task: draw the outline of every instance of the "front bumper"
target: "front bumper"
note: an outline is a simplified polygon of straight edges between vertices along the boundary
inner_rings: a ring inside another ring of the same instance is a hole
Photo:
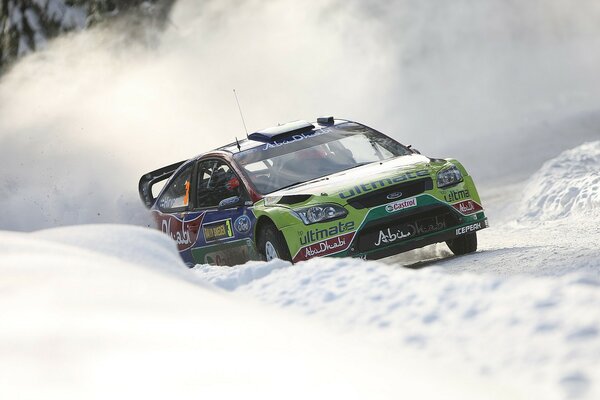
[[[487,217],[481,211],[476,219],[456,224],[444,229],[438,230],[432,233],[418,235],[413,239],[407,239],[387,244],[385,243],[377,248],[374,244],[381,240],[381,236],[398,235],[398,231],[394,232],[389,228],[383,227],[378,231],[384,234],[374,238],[372,246],[368,247],[361,243],[361,233],[359,233],[348,250],[345,254],[339,253],[336,255],[343,256],[348,256],[370,260],[374,260],[398,254],[404,252],[436,243],[444,242],[458,237],[487,228],[489,225]],[[389,226],[395,226],[393,223]]]
[[[363,209],[349,208],[350,215],[353,219],[347,219],[324,226],[314,226],[310,237],[298,227],[289,227],[282,230],[289,244],[293,243],[290,249],[294,263],[319,256],[354,257],[365,259],[378,259],[451,239],[489,227],[488,221],[480,204],[478,195],[471,182],[467,182],[447,191],[432,191],[378,206]],[[351,221],[352,229],[343,229],[350,227],[346,221]],[[297,243],[299,235],[303,239],[301,243]]]

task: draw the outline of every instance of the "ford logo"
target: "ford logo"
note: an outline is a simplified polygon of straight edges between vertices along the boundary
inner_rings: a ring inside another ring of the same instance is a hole
[[[402,196],[402,192],[394,192],[389,194],[385,197],[389,200],[392,200],[400,198]]]
[[[249,232],[251,228],[251,222],[249,217],[245,215],[242,215],[236,219],[234,223],[234,226],[235,230],[241,234],[245,234]]]

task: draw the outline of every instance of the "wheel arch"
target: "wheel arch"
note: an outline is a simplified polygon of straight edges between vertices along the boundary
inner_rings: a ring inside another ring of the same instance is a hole
[[[254,235],[255,239],[255,245],[258,245],[259,238],[265,226],[270,224],[276,227],[276,225],[272,219],[267,216],[263,215],[261,215],[257,220],[255,227]]]

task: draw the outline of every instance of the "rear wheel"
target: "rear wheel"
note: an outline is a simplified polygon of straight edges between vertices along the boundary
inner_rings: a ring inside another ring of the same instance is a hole
[[[452,252],[456,255],[461,255],[474,252],[477,250],[477,237],[476,232],[472,232],[474,233],[469,233],[451,240],[446,241],[446,243]]]
[[[291,261],[291,257],[285,239],[282,234],[272,223],[269,223],[264,225],[260,232],[257,245],[259,252],[264,260],[269,261],[273,259],[279,259]]]

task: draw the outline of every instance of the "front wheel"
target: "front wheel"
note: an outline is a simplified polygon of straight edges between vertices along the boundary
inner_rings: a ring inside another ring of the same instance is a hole
[[[474,252],[477,250],[477,237],[476,232],[472,232],[474,233],[469,233],[451,240],[446,241],[446,243],[452,252],[456,255],[461,255]]]
[[[262,229],[259,235],[257,246],[263,260],[270,261],[274,259],[279,259],[291,261],[291,257],[285,239],[280,231],[273,225],[269,223]]]

